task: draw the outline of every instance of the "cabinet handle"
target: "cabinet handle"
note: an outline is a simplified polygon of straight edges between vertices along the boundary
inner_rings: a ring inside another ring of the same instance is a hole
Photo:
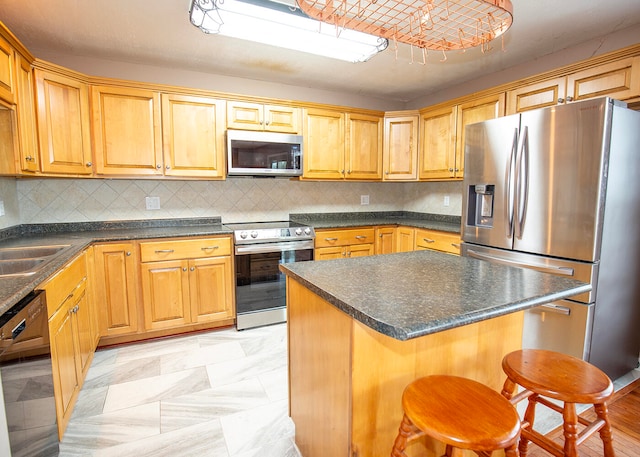
[[[126,254],[126,256],[131,256],[131,252],[129,251],[127,251]]]
[[[29,155],[30,156],[26,156],[25,159],[27,161],[34,161],[34,158],[33,157]]]
[[[347,173],[350,174],[352,173],[352,170],[348,170]]]
[[[175,251],[172,249],[167,249],[163,250],[157,250],[153,251],[157,254],[164,253],[172,253]]]
[[[436,240],[425,238],[423,238],[424,241],[428,243],[434,243],[435,241]]]
[[[195,271],[195,267],[191,266],[193,267],[190,267],[190,271],[193,271],[191,272]]]
[[[368,236],[361,235],[357,235],[355,238],[359,240],[366,239],[367,237]]]
[[[385,175],[389,175],[389,171],[385,171]]]
[[[185,267],[183,267],[182,271],[185,272],[187,271],[187,268]]]
[[[159,163],[157,166],[156,164],[156,169],[161,169],[161,165]]]
[[[345,170],[343,169],[339,172],[342,174],[346,173],[345,172]]]
[[[562,98],[558,98],[557,102],[558,104],[562,104],[566,101]]]
[[[460,248],[460,244],[456,243],[451,243],[451,244],[454,248],[458,249]]]
[[[567,96],[566,99],[567,102],[572,102],[574,100],[572,96]]]
[[[167,170],[170,170],[171,168],[168,164],[166,167]]]
[[[91,167],[92,166],[92,162],[87,162],[86,165],[87,167]]]
[[[200,249],[204,251],[208,250],[212,250],[219,249],[219,246],[209,246],[205,247],[203,247]]]
[[[455,170],[453,168],[449,168],[448,170],[449,172],[453,172]]]
[[[460,170],[457,168],[455,168],[455,172],[459,172]]]
[[[325,238],[325,241],[336,241],[339,239],[336,237],[332,238]]]

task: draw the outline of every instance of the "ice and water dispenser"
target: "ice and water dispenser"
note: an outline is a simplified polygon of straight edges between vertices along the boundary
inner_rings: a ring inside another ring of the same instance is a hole
[[[489,184],[476,184],[468,186],[468,204],[467,225],[472,226],[489,227],[493,227],[493,212],[495,185]]]

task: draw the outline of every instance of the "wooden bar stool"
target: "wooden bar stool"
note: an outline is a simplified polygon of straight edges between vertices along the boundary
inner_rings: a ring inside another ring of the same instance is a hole
[[[531,441],[555,456],[578,457],[577,447],[598,430],[603,443],[605,457],[614,457],[611,429],[606,401],[613,395],[613,385],[607,375],[594,366],[580,359],[552,351],[525,349],[507,354],[503,359],[502,366],[507,376],[502,394],[514,404],[527,398],[528,403],[523,419],[519,449],[521,457],[526,457],[528,442]],[[541,404],[561,414],[563,418],[564,447],[533,429],[536,404]],[[593,404],[598,419],[591,421],[577,415],[575,404]],[[514,396],[517,385],[523,386],[524,390]],[[561,406],[542,396],[561,401]],[[578,432],[578,424],[584,425],[582,431]]]
[[[404,414],[390,457],[406,457],[404,451],[408,442],[426,435],[446,444],[446,456],[455,456],[462,455],[462,449],[472,450],[483,456],[489,456],[493,450],[504,449],[507,457],[518,457],[517,443],[520,427],[520,421],[516,409],[499,393],[482,384],[472,380],[455,376],[435,375],[417,379],[405,388],[402,398]]]

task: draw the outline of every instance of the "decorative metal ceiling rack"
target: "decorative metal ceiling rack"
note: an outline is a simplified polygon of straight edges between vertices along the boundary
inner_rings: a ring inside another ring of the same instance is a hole
[[[335,25],[338,31],[343,28],[356,30],[410,45],[426,50],[446,51],[459,50],[480,46],[483,52],[488,50],[489,42],[503,34],[511,26],[513,18],[513,8],[510,0],[297,0],[300,9],[313,18],[323,22]]]

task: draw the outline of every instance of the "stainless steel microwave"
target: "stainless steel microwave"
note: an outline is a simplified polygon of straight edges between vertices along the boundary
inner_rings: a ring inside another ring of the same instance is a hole
[[[227,153],[228,175],[261,176],[302,176],[302,165],[303,151],[302,136],[291,134],[253,131],[227,130]]]

